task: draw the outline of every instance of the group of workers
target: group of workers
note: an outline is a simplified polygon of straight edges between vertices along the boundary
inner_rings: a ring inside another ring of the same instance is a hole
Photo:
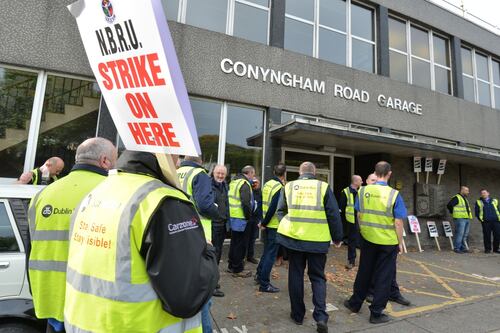
[[[318,333],[328,332],[325,266],[330,246],[340,247],[344,236],[342,220],[347,224],[348,254],[346,268],[351,270],[356,264],[356,247],[360,248],[359,266],[351,296],[343,305],[352,312],[358,312],[365,300],[370,303],[370,322],[376,324],[391,320],[383,312],[389,300],[405,305],[411,303],[401,295],[396,279],[396,257],[402,251],[403,221],[408,215],[402,196],[388,184],[392,171],[389,163],[380,161],[363,186],[361,177],[353,176],[350,186],[342,191],[338,205],[330,186],[316,178],[316,168],[310,161],[300,164],[298,179],[286,183],[286,165],[279,163],[274,168],[274,176],[260,188],[253,166],[247,166],[226,186],[227,168],[217,164],[210,177],[200,158],[187,156],[178,165],[177,172],[180,188],[164,173],[155,155],[143,152],[124,151],[119,158],[112,143],[102,138],[90,138],[77,147],[74,166],[68,175],[56,181],[64,163],[53,157],[41,167],[21,176],[20,182],[38,184],[42,178],[50,184],[32,199],[29,210],[31,246],[28,250],[29,279],[37,318],[48,319],[47,332],[212,332],[210,310],[212,296],[224,296],[219,284],[219,264],[227,229],[232,230],[227,271],[234,277],[246,278],[254,274],[245,268],[245,260],[256,263],[250,250],[254,232],[251,221],[260,215],[258,226],[263,232],[264,250],[253,277],[261,292],[276,293],[279,289],[271,284],[271,273],[280,245],[286,249],[289,261],[288,280],[291,321],[301,326],[306,312],[304,301],[304,273],[306,265],[313,292],[314,314]],[[471,215],[466,186],[447,204],[454,217],[457,231],[456,250],[462,254]],[[488,191],[482,190],[476,205],[476,213],[486,232],[499,223],[498,200],[490,199]],[[498,238],[492,249],[498,252]]]

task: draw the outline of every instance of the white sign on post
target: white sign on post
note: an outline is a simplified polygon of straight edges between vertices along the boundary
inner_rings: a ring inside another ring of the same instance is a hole
[[[445,236],[449,238],[450,244],[452,251],[454,248],[454,247],[452,239],[453,235],[451,223],[448,221],[443,221],[442,223],[445,234]]]
[[[433,221],[427,221],[427,225],[430,237],[435,239],[436,245],[439,251],[441,251],[438,239],[439,235],[437,227],[435,222]]]
[[[431,158],[426,158],[425,160],[425,164],[426,180],[426,184],[428,184],[429,180],[429,175],[433,170],[433,159]]]
[[[439,162],[437,173],[438,175],[438,179],[437,184],[439,185],[441,180],[442,174],[443,176],[445,172],[446,164],[447,160],[443,159],[442,158]]]
[[[422,173],[422,168],[421,157],[417,156],[415,156],[413,160],[413,163],[414,173],[416,173],[417,177],[417,183],[419,183],[419,175],[421,171]]]
[[[164,12],[161,0],[80,0],[67,7],[76,19],[90,65],[122,141],[127,149],[147,152],[199,156],[200,150],[194,120],[183,78],[180,69]]]
[[[423,250],[422,250],[419,238],[419,234],[421,231],[419,222],[416,216],[412,215],[409,215],[408,218],[409,223],[410,227],[410,231],[415,234],[416,239],[419,252],[423,252]]]

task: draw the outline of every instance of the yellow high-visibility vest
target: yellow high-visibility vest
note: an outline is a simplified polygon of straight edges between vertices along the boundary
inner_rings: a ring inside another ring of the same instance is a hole
[[[237,179],[231,181],[229,185],[229,190],[228,195],[229,199],[230,217],[232,218],[245,219],[244,213],[243,211],[240,193],[242,186],[248,186],[252,193],[252,187],[249,181],[245,179],[241,178]]]
[[[346,196],[347,200],[344,214],[345,214],[346,221],[353,224],[355,223],[355,218],[354,199],[355,201],[354,194],[350,191],[350,187],[346,187],[343,191]]]
[[[484,204],[482,200],[478,198],[477,203],[477,204],[479,208],[479,218],[481,222],[484,221]],[[495,209],[496,214],[499,221],[500,221],[500,213],[498,207],[498,200],[496,199],[492,199],[492,204]]]
[[[263,219],[266,215],[272,200],[275,195],[283,188],[283,184],[275,179],[272,179],[265,183],[262,190],[262,194],[263,200],[262,199]],[[279,219],[275,213],[267,225],[267,228],[271,228],[275,229],[278,228],[279,223]]]
[[[82,199],[86,195],[101,182],[106,178],[101,174],[84,170],[75,170],[59,181],[48,186],[34,197],[31,201],[28,213],[31,241],[31,250],[28,264],[31,289],[36,316],[41,319],[52,318],[62,322],[65,318],[63,313],[65,300],[66,270],[68,254],[69,231],[71,214]]]
[[[453,211],[452,216],[455,219],[472,219],[472,213],[468,200],[461,196],[461,195],[458,194],[454,196],[458,199],[458,204],[453,207]]]
[[[359,219],[360,231],[364,239],[374,244],[387,245],[397,245],[399,242],[397,235],[394,220],[393,209],[399,192],[389,186],[374,184],[361,187],[358,193],[359,207]]]
[[[67,332],[119,333],[124,332],[144,333],[157,332],[202,332],[200,313],[189,319],[176,318],[163,310],[162,303],[152,286],[146,268],[146,264],[140,252],[148,223],[160,204],[167,198],[174,198],[181,201],[190,202],[184,193],[148,176],[121,172],[109,177],[84,198],[74,215],[71,226],[66,288],[65,321],[65,328]]]
[[[288,237],[299,240],[315,242],[330,242],[331,238],[326,214],[324,204],[324,199],[328,188],[328,184],[319,180],[313,179],[299,179],[288,183],[284,188],[288,212],[281,220],[277,232]]]

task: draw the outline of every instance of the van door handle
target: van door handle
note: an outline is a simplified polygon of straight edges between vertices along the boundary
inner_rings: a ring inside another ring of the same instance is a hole
[[[0,268],[6,269],[7,268],[10,266],[10,262],[0,262]]]

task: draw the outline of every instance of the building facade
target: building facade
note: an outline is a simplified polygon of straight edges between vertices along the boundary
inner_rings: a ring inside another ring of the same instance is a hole
[[[392,185],[400,189],[411,214],[420,215],[424,244],[433,244],[426,234],[425,221],[451,220],[443,205],[464,185],[471,186],[471,203],[478,197],[480,188],[488,188],[495,197],[500,194],[500,37],[425,0],[163,0],[172,35],[191,101],[205,163],[225,163],[233,175],[246,164],[255,164],[259,175],[269,179],[274,164],[283,160],[289,167],[288,179],[296,179],[301,161],[309,160],[317,164],[319,177],[329,182],[337,196],[355,172],[366,178],[378,160],[387,160],[394,165]],[[0,13],[0,150],[0,183],[13,182],[21,173],[41,164],[50,156],[61,156],[70,168],[78,142],[95,134],[120,142],[87,61],[74,19],[65,7],[71,0],[31,1],[3,3]],[[431,186],[419,186],[413,167],[414,156],[433,158],[433,172],[419,174],[419,184],[428,182]],[[482,242],[479,222],[475,219],[471,231],[471,242]],[[440,159],[448,160],[438,187],[437,164]]]

